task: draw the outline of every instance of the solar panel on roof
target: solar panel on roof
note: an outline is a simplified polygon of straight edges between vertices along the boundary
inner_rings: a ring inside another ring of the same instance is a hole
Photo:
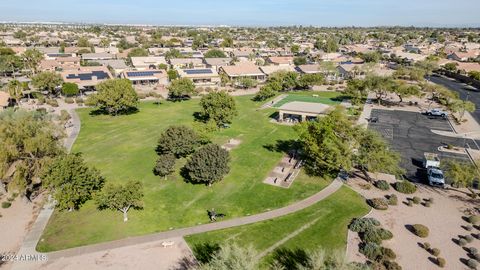
[[[99,80],[108,79],[110,78],[108,74],[109,73],[107,73],[103,71],[91,71],[93,72],[82,73],[77,75],[75,74],[69,74],[65,77],[68,79],[80,79],[81,81],[92,80],[92,76],[93,78],[94,76]]]
[[[189,75],[208,74],[212,74],[213,73],[211,69],[188,69],[190,70],[186,69],[188,70],[184,70],[185,73]]]
[[[161,73],[161,71],[129,71],[131,72],[127,72],[127,76],[130,77],[144,77],[153,76],[154,74]]]

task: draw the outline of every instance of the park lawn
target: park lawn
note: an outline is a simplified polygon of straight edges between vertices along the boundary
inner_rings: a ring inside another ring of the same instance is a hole
[[[316,103],[320,103],[328,105],[336,105],[341,103],[341,97],[343,94],[339,92],[329,91],[297,91],[295,92],[289,92],[286,97],[281,100],[274,105],[274,107],[279,107],[287,103],[295,101],[306,102]],[[314,97],[313,95],[318,95],[318,97]]]
[[[91,109],[78,109],[82,124],[80,133],[72,152],[81,152],[86,161],[100,170],[109,182],[124,183],[129,180],[140,180],[144,186],[144,210],[129,210],[129,222],[123,223],[121,213],[109,210],[98,211],[92,201],[88,201],[79,211],[69,212],[55,211],[46,228],[37,249],[46,252],[168,230],[176,228],[186,227],[208,222],[207,209],[213,208],[231,218],[253,214],[284,206],[312,195],[328,185],[329,181],[304,175],[298,178],[288,190],[261,183],[283,154],[273,146],[280,142],[296,139],[296,135],[292,127],[277,125],[269,121],[274,110],[257,110],[258,104],[253,102],[249,96],[236,98],[239,114],[232,123],[230,128],[215,132],[212,136],[213,141],[222,144],[233,138],[243,140],[241,144],[231,151],[231,170],[224,180],[210,187],[185,183],[178,172],[185,159],[177,161],[177,172],[166,180],[153,175],[152,170],[157,156],[154,150],[159,136],[169,125],[180,124],[195,126],[193,114],[200,109],[198,99],[175,103],[165,102],[159,106],[151,102],[141,102],[138,113],[113,117],[104,115],[90,115]]]
[[[267,221],[222,230],[187,236],[185,239],[196,255],[202,254],[202,247],[225,243],[226,242],[234,242],[241,246],[246,246],[251,245],[259,254],[265,250],[308,223],[315,221],[312,225],[304,230],[300,233],[278,247],[281,248],[311,250],[322,248],[328,251],[340,250],[344,251],[346,247],[347,235],[347,226],[352,218],[363,216],[369,212],[369,207],[361,196],[346,186],[343,186],[336,192],[320,202],[301,211]],[[268,264],[272,259],[271,253],[262,259],[262,264]]]

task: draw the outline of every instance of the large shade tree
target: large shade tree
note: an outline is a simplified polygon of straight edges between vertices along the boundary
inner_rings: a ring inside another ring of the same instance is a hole
[[[43,72],[39,73],[32,78],[32,84],[37,88],[42,91],[46,91],[50,94],[55,94],[56,92],[57,87],[61,86],[63,82],[63,81],[62,77],[58,74],[54,72],[50,72],[46,71],[47,72]]]
[[[202,109],[202,113],[206,121],[207,120],[212,120],[216,122],[218,126],[227,123],[231,123],[232,119],[238,114],[234,98],[224,91],[220,92],[213,92],[206,95],[201,98],[200,105]]]
[[[341,169],[350,170],[353,166],[353,160],[354,156],[353,149],[357,149],[357,143],[355,137],[359,132],[359,127],[353,126],[341,107],[338,107],[323,117],[319,118],[317,121],[305,122],[296,127],[303,149],[306,162],[307,168],[312,174],[320,175],[337,171]]]
[[[49,160],[64,152],[64,150],[59,140],[62,134],[45,115],[35,112],[29,112],[22,110],[7,110],[0,113],[0,177],[2,190],[6,186],[8,190],[15,190],[25,195],[29,198],[35,190],[37,190],[41,183],[40,175],[45,164]]]
[[[158,141],[158,145],[156,149],[157,153],[162,154],[172,154],[178,157],[184,157],[194,152],[194,151],[201,143],[201,139],[197,133],[192,129],[186,126],[179,125],[181,126],[171,126],[166,129],[161,135]]]
[[[95,201],[99,209],[109,209],[122,212],[123,214],[123,221],[126,222],[128,221],[128,212],[131,208],[138,209],[143,208],[143,195],[144,197],[143,187],[142,183],[137,181],[130,181],[125,184],[119,184],[107,183],[100,193],[97,193],[95,197]]]
[[[67,209],[70,211],[77,209],[88,200],[91,199],[92,195],[103,187],[104,180],[99,171],[88,166],[80,154],[68,154],[59,156],[47,165],[44,169],[41,176],[45,185],[52,193],[57,203],[57,207],[62,210]]]
[[[96,94],[89,96],[88,102],[93,105],[98,109],[107,113],[111,115],[117,115],[121,113],[127,113],[133,111],[137,109],[138,103],[139,98],[133,87],[131,82],[127,79],[112,79],[100,83],[96,86],[97,92]]]
[[[400,175],[403,171],[399,168],[400,156],[397,152],[390,151],[387,143],[377,132],[367,129],[362,131],[357,135],[358,147],[354,157],[355,167],[359,169],[364,175],[367,180],[371,181],[371,177],[367,172],[375,173],[379,172],[388,173],[396,175]]]
[[[169,89],[168,95],[169,99],[174,100],[178,100],[190,98],[192,95],[196,93],[195,88],[195,86],[192,81],[188,78],[179,78],[181,79],[176,79],[171,82],[170,86],[168,86],[168,91]]]
[[[228,151],[215,144],[210,144],[202,147],[195,152],[188,161],[184,168],[187,180],[193,183],[202,183],[210,186],[214,183],[223,179],[223,178],[229,171],[229,165],[230,157]]]

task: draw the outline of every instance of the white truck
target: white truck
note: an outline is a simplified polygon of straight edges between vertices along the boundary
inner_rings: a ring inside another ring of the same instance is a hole
[[[426,153],[428,152],[424,153],[424,166],[427,170],[427,174],[428,184],[431,186],[444,188],[445,186],[445,181],[444,177],[443,172],[439,167],[440,167],[440,160],[437,154],[433,153]]]
[[[424,154],[424,159],[423,164],[424,168],[433,167],[440,167],[440,160],[438,156],[438,154],[426,152]]]
[[[448,114],[447,112],[441,109],[437,108],[433,109],[431,109],[426,111],[426,114],[429,116],[436,116],[440,117],[447,118]]]

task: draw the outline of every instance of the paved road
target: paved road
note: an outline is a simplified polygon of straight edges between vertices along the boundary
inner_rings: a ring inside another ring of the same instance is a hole
[[[442,85],[460,94],[460,98],[464,100],[466,99],[468,94],[468,100],[469,100],[476,104],[477,110],[471,114],[480,124],[480,90],[466,84],[459,82],[455,80],[444,77],[431,76],[427,79],[432,82],[437,84]]]
[[[47,253],[49,260],[53,260],[65,257],[69,257],[106,250],[132,245],[147,243],[149,242],[195,234],[222,229],[250,224],[267,220],[293,213],[304,209],[321,201],[337,191],[343,184],[341,180],[335,179],[330,185],[314,195],[308,198],[285,207],[258,214],[219,222],[211,223],[185,228],[163,232],[141,236],[127,238],[109,242],[74,248],[55,252]]]

